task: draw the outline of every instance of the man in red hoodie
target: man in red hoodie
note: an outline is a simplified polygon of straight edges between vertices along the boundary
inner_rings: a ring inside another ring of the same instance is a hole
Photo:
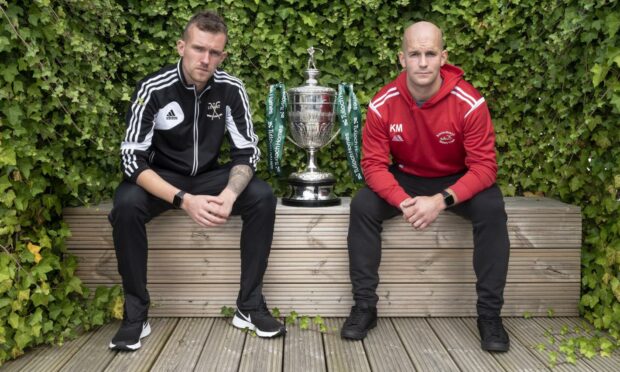
[[[427,228],[445,208],[470,220],[473,226],[474,242],[474,268],[476,275],[478,325],[482,349],[490,351],[508,351],[509,339],[500,318],[509,257],[509,243],[503,197],[495,182],[497,168],[493,126],[485,100],[476,89],[463,79],[463,71],[457,67],[447,64],[447,53],[444,49],[441,30],[430,22],[419,22],[411,25],[405,30],[399,59],[404,71],[393,81],[380,90],[370,103],[363,133],[363,150],[362,167],[368,187],[362,189],[352,200],[348,238],[350,273],[355,303],[342,329],[341,336],[350,339],[363,339],[376,324],[377,287],[379,282],[378,269],[380,264],[382,222],[399,214],[417,230]]]

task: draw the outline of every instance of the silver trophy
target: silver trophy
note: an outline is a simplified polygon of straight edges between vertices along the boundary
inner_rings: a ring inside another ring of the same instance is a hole
[[[326,146],[337,136],[338,132],[334,133],[336,90],[331,88],[319,86],[317,79],[319,72],[315,65],[314,56],[315,48],[311,47],[307,50],[309,54],[306,85],[294,88],[288,90],[288,114],[290,134],[289,138],[295,145],[306,150],[308,154],[308,166],[301,172],[294,172],[289,176],[288,181],[290,189],[288,196],[282,199],[283,205],[313,207],[339,205],[341,201],[334,193],[333,188],[336,180],[332,174],[319,170],[316,161],[316,154],[320,148]]]

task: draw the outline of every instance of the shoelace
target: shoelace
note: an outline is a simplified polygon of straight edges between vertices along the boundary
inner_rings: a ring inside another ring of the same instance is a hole
[[[502,331],[502,323],[501,319],[497,318],[499,319],[482,319],[481,322],[489,326],[485,329],[487,329],[491,335],[491,336],[498,337],[498,338],[503,336]]]

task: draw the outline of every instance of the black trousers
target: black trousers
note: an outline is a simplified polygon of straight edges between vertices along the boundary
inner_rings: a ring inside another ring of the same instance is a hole
[[[124,318],[132,323],[147,319],[150,299],[147,289],[147,264],[148,248],[145,224],[166,210],[173,209],[172,205],[150,194],[138,185],[123,180],[115,192],[113,208],[109,216],[113,229],[114,244],[125,297]],[[266,182],[254,177],[237,199],[232,210],[232,215],[242,215],[242,228],[240,240],[241,268],[240,289],[237,299],[237,307],[244,311],[258,308],[262,300],[262,281],[267,265],[272,242],[275,217],[276,199],[271,188]],[[224,189],[228,181],[230,166],[225,167],[192,177],[179,175],[167,170],[153,169],[166,181],[179,188],[192,194],[217,195]]]
[[[509,241],[506,222],[507,221],[502,194],[496,184],[479,193],[467,201],[446,210],[464,217],[472,222],[474,243],[473,264],[477,280],[476,285],[477,297],[477,313],[482,316],[499,316],[503,303],[503,291],[505,287],[509,256]],[[382,221],[401,214],[400,209],[391,206],[366,186],[356,194],[351,203],[348,243],[350,275],[355,303],[359,306],[376,306],[378,299],[376,289],[379,283],[378,271],[381,259],[381,243]],[[406,174],[395,168],[389,169],[410,196],[429,196],[437,193],[453,184],[462,174],[438,178],[424,178]]]

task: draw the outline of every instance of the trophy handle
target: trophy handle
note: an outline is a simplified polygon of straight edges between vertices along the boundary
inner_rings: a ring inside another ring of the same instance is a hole
[[[325,145],[326,146],[332,142],[338,135],[340,133],[340,129],[339,127],[335,133]]]
[[[327,146],[328,145],[337,137],[340,132],[340,128],[338,128],[334,134],[323,146]],[[293,138],[288,135],[287,136],[286,138],[298,147],[303,149],[304,147],[300,145],[296,142],[293,139]]]
[[[298,147],[303,149],[303,146],[300,145],[293,140],[292,137],[291,137],[288,135],[285,137],[295,145]]]

